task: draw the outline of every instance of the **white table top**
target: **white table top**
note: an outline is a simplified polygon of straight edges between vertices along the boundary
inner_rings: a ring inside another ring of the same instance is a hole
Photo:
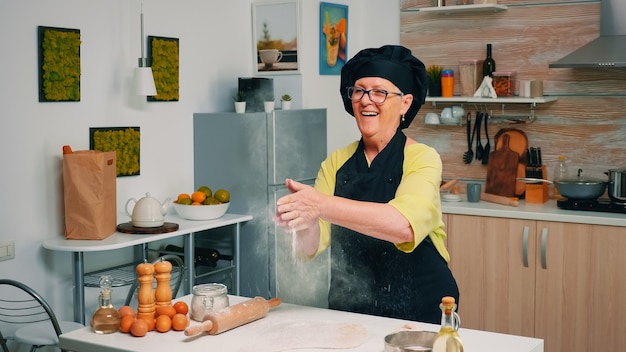
[[[179,236],[187,234],[234,224],[251,220],[253,216],[247,215],[227,214],[217,219],[200,221],[188,220],[182,218],[176,214],[169,214],[165,216],[165,221],[179,224],[179,229],[173,232],[158,234],[131,234],[116,232],[107,238],[100,240],[68,240],[62,237],[45,240],[43,243],[43,247],[50,250],[72,252],[86,252],[110,250],[124,248],[150,242]],[[123,217],[127,219],[117,222],[120,223],[130,220],[125,216]]]
[[[171,331],[164,333],[153,331],[140,338],[123,333],[116,333],[105,335],[97,335],[88,327],[61,335],[60,340],[60,348],[81,352],[144,351],[148,352],[161,351],[230,351],[239,352],[243,351],[268,352],[272,349],[262,348],[266,337],[274,335],[282,327],[301,324],[307,324],[352,323],[363,325],[367,330],[367,340],[360,346],[348,351],[364,351],[371,352],[384,350],[384,336],[406,328],[421,330],[438,331],[439,325],[404,321],[400,320],[338,311],[326,309],[300,306],[283,303],[279,306],[271,309],[267,316],[261,319],[217,335],[202,334],[194,337],[186,337],[183,332]],[[461,328],[459,332],[466,352],[502,352],[543,352],[543,339],[541,339],[486,332]],[[228,296],[231,306],[248,298],[238,296]],[[299,349],[300,352],[311,351],[329,351],[314,349]],[[179,298],[189,303],[192,295]],[[306,334],[316,334],[316,329],[309,329]],[[190,324],[200,324],[193,320]],[[322,341],[326,336],[318,336]]]

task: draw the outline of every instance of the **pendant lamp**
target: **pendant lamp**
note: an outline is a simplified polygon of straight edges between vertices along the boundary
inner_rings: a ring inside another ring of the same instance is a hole
[[[143,8],[143,3],[142,1],[141,6],[140,23],[141,21],[141,56],[138,60],[138,67],[134,69],[133,84],[133,90],[137,95],[146,96],[153,96],[157,94],[156,88],[151,67],[148,64],[148,60],[145,56],[144,43],[144,31]]]

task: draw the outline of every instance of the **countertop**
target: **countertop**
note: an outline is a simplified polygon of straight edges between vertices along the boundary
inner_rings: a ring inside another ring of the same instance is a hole
[[[226,351],[241,352],[246,351],[265,352],[281,350],[286,351],[291,344],[300,341],[330,341],[329,332],[323,327],[345,324],[360,324],[368,331],[364,342],[356,348],[341,349],[347,351],[364,351],[371,352],[384,350],[384,336],[400,330],[415,330],[438,331],[439,325],[422,323],[302,306],[283,303],[277,307],[271,309],[267,316],[258,320],[217,335],[202,334],[194,337],[186,337],[183,332],[170,331],[165,333],[153,331],[140,338],[119,332],[106,335],[94,334],[89,326],[60,336],[60,348],[79,352],[132,351]],[[505,350],[509,352],[542,352],[544,348],[543,340],[534,338],[480,331],[460,328],[459,333],[464,345],[464,351],[499,352]],[[228,296],[231,305],[249,299],[241,296]],[[315,349],[305,348],[297,351],[328,351],[328,349]],[[189,303],[191,299],[189,295],[179,299]],[[190,324],[200,324],[193,320]]]
[[[442,201],[442,212],[445,214],[451,214],[483,216],[548,221],[600,225],[604,225],[626,227],[626,214],[590,211],[578,211],[562,209],[558,208],[555,200],[551,199],[542,204],[527,203],[521,199],[518,206],[512,206],[502,205],[485,201],[481,201],[477,203],[470,203],[466,201],[466,194],[459,195],[463,200],[459,202],[448,202]]]

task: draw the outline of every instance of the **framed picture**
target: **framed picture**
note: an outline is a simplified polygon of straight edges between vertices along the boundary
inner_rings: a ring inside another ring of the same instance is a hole
[[[257,75],[272,74],[299,74],[300,68],[298,49],[298,44],[300,36],[299,21],[300,12],[298,0],[272,0],[252,3],[253,45],[253,72]]]
[[[90,150],[109,151],[116,151],[116,158],[117,176],[132,176],[140,174],[140,127],[107,127],[105,128],[89,128],[90,138]]]
[[[341,70],[347,59],[348,31],[348,6],[321,2],[320,7],[319,53],[319,71],[320,75],[340,75]]]
[[[80,83],[81,73],[80,50],[81,39],[80,38],[80,30],[76,29],[72,29],[38,26],[38,40],[39,58],[38,62],[39,76],[39,102],[75,102],[80,101]]]
[[[166,102],[179,100],[179,39],[175,38],[160,37],[154,36],[148,36],[148,50],[150,57],[150,65],[152,69],[158,95],[146,97],[148,101],[161,101]]]

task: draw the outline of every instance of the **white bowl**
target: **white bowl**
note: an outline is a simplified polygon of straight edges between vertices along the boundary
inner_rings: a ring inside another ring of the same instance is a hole
[[[184,219],[193,220],[209,220],[216,219],[221,217],[225,214],[228,209],[230,203],[226,203],[211,205],[185,205],[181,204],[173,203],[174,207],[179,215]]]
[[[440,116],[440,123],[444,125],[461,125],[461,118],[449,117]]]
[[[436,125],[440,123],[440,120],[439,115],[435,113],[430,112],[426,114],[425,119],[425,124],[430,125]]]

